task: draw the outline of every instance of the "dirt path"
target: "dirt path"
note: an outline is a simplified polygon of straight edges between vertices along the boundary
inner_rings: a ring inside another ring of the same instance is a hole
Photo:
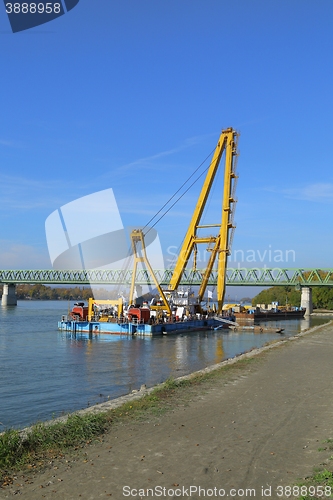
[[[327,326],[270,351],[252,367],[234,371],[234,376],[219,377],[190,391],[190,399],[162,416],[145,421],[116,426],[100,443],[89,446],[74,457],[65,457],[43,472],[28,476],[19,476],[10,487],[0,490],[0,498],[11,498],[14,494],[32,500],[47,499],[76,499],[93,500],[101,498],[201,498],[221,498],[225,489],[225,497],[242,498],[288,498],[283,488],[294,485],[297,479],[311,474],[314,466],[327,459],[325,452],[318,451],[324,440],[333,436],[333,326]]]

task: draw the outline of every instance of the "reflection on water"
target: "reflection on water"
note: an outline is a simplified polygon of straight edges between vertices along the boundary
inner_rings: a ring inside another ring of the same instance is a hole
[[[0,307],[0,422],[3,427],[28,425],[36,421],[49,419],[62,413],[75,410],[128,393],[144,384],[149,387],[161,382],[172,376],[177,377],[222,361],[282,336],[275,333],[231,332],[222,330],[156,337],[131,337],[123,335],[106,335],[71,334],[56,331],[58,318],[67,311],[68,305],[63,302],[36,302],[20,301],[17,307]],[[284,336],[290,336],[313,325],[326,322],[322,317],[309,320],[280,321],[275,325],[285,329]],[[266,326],[275,326],[271,321]]]

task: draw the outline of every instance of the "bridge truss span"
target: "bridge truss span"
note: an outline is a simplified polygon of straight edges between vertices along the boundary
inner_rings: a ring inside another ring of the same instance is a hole
[[[11,284],[21,284],[70,285],[130,285],[132,277],[132,270],[97,269],[83,270],[61,270],[50,269],[46,270],[0,270],[0,283]],[[226,282],[227,286],[258,286],[262,287],[281,286],[333,286],[333,268],[316,269],[312,268],[227,268]],[[185,286],[201,286],[205,269],[200,270],[184,270],[180,285]],[[168,286],[173,273],[172,269],[154,270],[157,280],[163,286]],[[147,270],[142,269],[137,272],[137,284],[146,284],[155,286]],[[212,270],[208,285],[215,286],[217,282],[217,270]]]
[[[263,286],[333,286],[333,268],[318,269],[310,268],[229,268],[227,272],[227,281],[228,285]]]

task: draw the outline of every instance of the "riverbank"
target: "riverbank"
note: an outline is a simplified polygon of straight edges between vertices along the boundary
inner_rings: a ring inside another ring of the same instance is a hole
[[[311,314],[311,316],[316,317],[314,316],[326,317],[330,318],[329,317],[333,316],[333,310],[323,309],[315,309]]]
[[[117,422],[98,442],[52,460],[43,471],[18,476],[11,485],[1,491],[0,498],[7,498],[19,493],[29,499],[50,498],[76,498],[93,499],[106,497],[123,498],[129,490],[122,487],[127,486],[133,490],[162,487],[172,490],[194,486],[205,488],[243,489],[252,488],[261,496],[261,487],[274,489],[294,485],[297,479],[310,475],[313,467],[327,458],[318,449],[323,441],[332,436],[332,423],[333,403],[331,399],[333,384],[331,373],[333,346],[333,326],[329,324],[287,340],[243,355],[252,362],[235,363],[233,368],[228,370],[217,369],[208,379],[175,390],[173,397],[165,399],[165,405],[168,411],[148,412],[137,418],[128,418]],[[192,498],[199,498],[193,493]]]

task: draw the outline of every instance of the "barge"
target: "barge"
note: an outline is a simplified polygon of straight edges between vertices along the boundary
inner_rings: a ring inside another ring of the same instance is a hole
[[[155,306],[144,303],[142,307],[138,306],[131,306],[125,310],[122,299],[114,300],[101,300],[89,299],[88,307],[82,302],[76,303],[68,315],[63,315],[58,324],[58,330],[74,333],[105,334],[116,334],[149,336],[184,333],[191,331],[218,329],[236,325],[234,316],[217,316],[212,313],[204,314],[189,314],[189,310],[182,306],[176,308],[171,318],[163,314],[163,306],[159,303]]]
[[[283,320],[298,319],[302,319],[306,312],[306,308],[296,307],[283,307],[273,303],[274,304],[265,307],[259,306],[245,310],[245,309],[233,312],[237,322],[244,324],[253,323],[257,321],[273,320],[278,321]]]
[[[269,310],[262,310],[254,313],[254,320],[268,320],[299,319],[304,317],[306,309],[298,309],[293,309],[289,310],[285,309],[279,309],[275,311]]]
[[[152,324],[125,321],[119,322],[80,321],[64,319],[58,322],[58,329],[62,331],[77,333],[82,333],[97,334],[102,333],[106,334],[154,336],[156,335],[177,334],[192,331],[207,330],[217,328],[221,326],[220,321],[212,317],[207,319],[199,319],[193,320]]]

